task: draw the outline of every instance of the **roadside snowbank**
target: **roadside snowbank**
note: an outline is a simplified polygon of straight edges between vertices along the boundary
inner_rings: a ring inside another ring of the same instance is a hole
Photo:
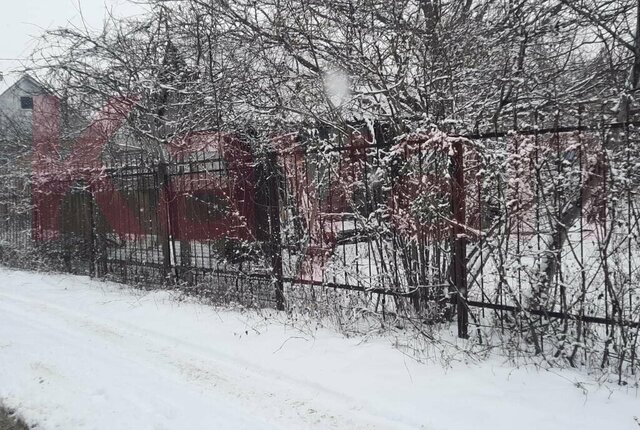
[[[494,360],[478,365],[453,364],[452,368],[416,363],[382,340],[347,339],[324,328],[310,336],[275,322],[266,321],[256,314],[217,310],[204,305],[174,301],[167,292],[142,293],[129,291],[120,286],[79,277],[31,273],[0,269],[0,400],[43,429],[375,429],[514,429],[639,429],[633,416],[640,416],[640,398],[632,391],[611,390],[588,383],[589,377],[570,371],[553,373],[526,368],[515,369]]]

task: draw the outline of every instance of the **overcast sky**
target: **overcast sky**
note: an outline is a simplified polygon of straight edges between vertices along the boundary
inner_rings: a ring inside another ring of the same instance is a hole
[[[19,69],[24,65],[24,60],[35,47],[35,39],[46,30],[71,24],[82,24],[82,19],[92,27],[100,27],[107,10],[111,10],[117,16],[125,16],[140,13],[142,9],[126,0],[0,0],[0,70],[8,80],[13,80],[12,71]]]

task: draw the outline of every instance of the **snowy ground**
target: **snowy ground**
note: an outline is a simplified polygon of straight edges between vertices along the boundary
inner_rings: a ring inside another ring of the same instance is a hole
[[[479,365],[455,364],[446,370],[439,364],[418,364],[382,340],[347,339],[326,329],[318,330],[313,337],[276,322],[268,322],[254,314],[217,310],[203,305],[173,301],[168,293],[134,293],[120,286],[72,276],[29,273],[0,269],[0,401],[21,413],[27,421],[45,430],[108,429],[297,429],[519,429],[639,429],[640,399],[635,392],[599,387],[585,375],[568,371],[555,373],[527,368],[515,369],[494,359]]]

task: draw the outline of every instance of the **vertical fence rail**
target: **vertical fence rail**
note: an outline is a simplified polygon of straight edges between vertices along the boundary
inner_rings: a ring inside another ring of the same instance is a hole
[[[452,282],[455,290],[455,300],[457,311],[457,320],[458,336],[461,338],[468,338],[468,315],[467,292],[467,265],[466,234],[465,230],[466,218],[465,186],[464,171],[464,147],[459,139],[453,143],[452,169],[452,190],[451,197],[452,209],[455,224],[453,230],[453,256],[452,260],[453,264],[453,271]]]
[[[162,162],[157,165],[157,184],[159,204],[161,208],[159,212],[160,219],[166,224],[159,227],[159,237],[162,254],[162,273],[164,278],[168,280],[170,278],[172,269],[172,247],[171,245],[173,236],[171,230],[171,206],[173,203],[171,198],[169,178],[166,163]]]
[[[277,159],[277,154],[274,152],[268,152],[266,171],[267,176],[266,180],[268,204],[268,219],[270,234],[269,244],[270,246],[271,265],[273,273],[275,292],[276,310],[285,310],[285,304],[283,274],[282,241],[281,232],[280,205],[280,195],[282,188],[281,173],[278,168]]]

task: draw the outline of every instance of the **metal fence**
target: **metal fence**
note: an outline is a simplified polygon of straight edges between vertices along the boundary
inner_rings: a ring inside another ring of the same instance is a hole
[[[51,268],[124,281],[149,284],[177,284],[220,301],[236,301],[253,306],[301,308],[337,307],[363,313],[428,322],[457,318],[458,335],[467,338],[470,327],[488,326],[521,333],[541,352],[547,342],[566,338],[569,360],[577,360],[575,349],[587,342],[603,344],[607,357],[614,354],[635,365],[640,315],[638,233],[639,137],[634,123],[610,124],[579,122],[571,128],[534,123],[528,129],[461,136],[434,131],[394,137],[377,123],[363,124],[346,133],[324,128],[270,138],[268,142],[219,133],[194,135],[163,159],[133,152],[105,162],[105,167],[65,180],[39,177],[36,183],[6,175],[0,207],[3,260],[18,264],[25,262],[24,254]]]

